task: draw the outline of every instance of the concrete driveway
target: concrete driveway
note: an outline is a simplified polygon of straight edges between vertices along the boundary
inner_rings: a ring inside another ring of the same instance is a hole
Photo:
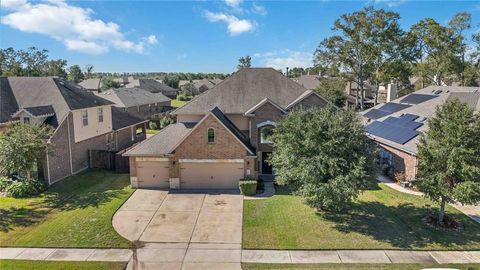
[[[241,253],[243,202],[243,196],[237,194],[221,193],[186,193],[138,189],[115,214],[112,221],[113,226],[118,233],[130,241],[140,240],[141,244],[137,252],[136,260],[131,259],[127,269],[234,269],[241,269]]]

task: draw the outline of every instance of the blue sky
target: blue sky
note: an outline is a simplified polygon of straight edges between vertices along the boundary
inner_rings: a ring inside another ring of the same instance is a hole
[[[406,0],[346,1],[245,1],[236,0],[214,1],[56,1],[1,0],[0,47],[27,48],[31,46],[48,49],[51,58],[63,58],[68,60],[69,65],[78,64],[82,67],[92,63],[97,71],[124,72],[168,71],[193,72],[234,72],[239,56],[252,55],[254,66],[271,66],[278,68],[297,66],[310,66],[312,55],[319,42],[330,35],[333,22],[342,14],[357,11],[368,5],[400,12],[402,28],[407,29],[420,19],[431,17],[444,24],[457,12],[467,11],[472,14],[472,32],[480,30],[480,1],[410,1]]]

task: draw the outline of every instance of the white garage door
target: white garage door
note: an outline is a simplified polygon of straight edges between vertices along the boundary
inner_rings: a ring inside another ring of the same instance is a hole
[[[137,166],[138,188],[169,188],[169,161],[137,161]]]
[[[180,162],[180,187],[183,189],[238,189],[238,181],[244,177],[244,167],[243,160],[230,162],[204,162],[200,163],[196,162]]]

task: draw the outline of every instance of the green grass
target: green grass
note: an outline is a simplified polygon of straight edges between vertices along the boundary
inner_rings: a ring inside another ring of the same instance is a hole
[[[186,101],[182,101],[175,99],[173,100],[171,100],[171,106],[175,108],[178,108],[183,106],[188,102]]]
[[[126,265],[125,263],[99,262],[74,262],[52,261],[40,261],[18,260],[0,260],[0,269],[5,270],[29,270],[33,269],[38,270],[81,270],[93,269],[100,270],[120,270],[125,269]]]
[[[426,268],[449,268],[467,270],[473,270],[480,269],[480,264],[441,264],[443,265],[435,264],[264,264],[242,263],[242,269],[247,270],[256,270],[279,269],[284,270],[317,269],[327,269],[360,270],[416,270]]]
[[[146,134],[156,134],[161,130],[156,130],[148,129],[146,130]]]
[[[124,248],[129,247],[129,241],[123,238],[114,231],[111,222],[113,214],[133,192],[128,186],[130,181],[127,174],[116,174],[105,171],[89,170],[75,176],[70,177],[54,185],[45,193],[37,197],[21,199],[9,198],[0,198],[0,246],[21,247],[105,247]]]
[[[465,229],[460,231],[443,230],[430,227],[421,222],[421,218],[435,209],[436,205],[421,197],[398,192],[382,184],[375,184],[371,189],[364,192],[347,210],[340,213],[318,213],[313,209],[306,206],[299,197],[290,195],[286,192],[280,192],[271,198],[263,200],[245,200],[244,205],[243,248],[250,249],[403,249],[426,250],[480,250],[480,225],[452,207],[447,207],[447,213],[465,225]]]

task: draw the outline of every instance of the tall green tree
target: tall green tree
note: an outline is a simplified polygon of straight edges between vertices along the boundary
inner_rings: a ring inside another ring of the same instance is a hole
[[[248,54],[247,56],[241,57],[240,57],[238,61],[239,61],[238,66],[237,64],[237,69],[239,70],[243,68],[246,68],[251,67],[251,58]]]
[[[31,174],[35,169],[35,167],[41,165],[47,150],[47,140],[53,132],[49,126],[43,126],[39,127],[28,124],[16,124],[2,133],[0,133],[0,175],[6,175],[17,174],[32,179]]]
[[[103,77],[101,81],[101,91],[104,91],[109,89],[116,88],[120,87],[119,83],[115,81],[112,77]]]
[[[82,71],[78,65],[74,65],[69,68],[67,77],[69,81],[71,81],[75,83],[79,83],[80,82],[84,79],[84,75]]]
[[[344,107],[346,98],[343,94],[343,91],[345,87],[345,80],[340,77],[334,77],[332,78],[321,78],[319,87],[315,91],[320,95],[328,100],[333,104],[339,107]]]
[[[170,75],[168,75],[164,76],[163,81],[163,83],[173,88],[178,89],[179,84],[180,80],[178,75],[172,74]]]
[[[461,19],[454,17],[454,21],[448,26],[443,26],[433,19],[429,18],[420,21],[412,26],[409,33],[410,37],[414,39],[415,60],[415,66],[414,70],[417,75],[422,77],[424,81],[431,82],[437,85],[442,85],[446,79],[456,76],[458,78],[462,71],[462,52],[464,52],[463,35],[461,35],[463,26],[459,26]]]
[[[391,80],[392,74],[398,77],[397,73],[404,70],[400,69],[403,59],[408,51],[403,43],[403,39],[404,33],[399,26],[399,15],[393,12],[389,12],[382,9],[376,9],[372,7],[368,7],[363,10],[348,14],[345,14],[335,21],[332,29],[336,34],[323,40],[319,45],[315,53],[315,64],[326,67],[338,67],[341,69],[348,80],[355,81],[359,86],[360,92],[356,94],[357,105],[360,110],[364,110],[364,104],[365,84],[367,80],[373,80],[378,87],[379,82]],[[392,70],[398,71],[395,73],[391,73]]]
[[[43,74],[46,76],[57,76],[62,78],[66,78],[67,76],[66,68],[67,64],[67,60],[62,59],[59,59],[55,60],[47,60],[43,69]]]
[[[374,176],[376,171],[375,154],[375,148],[365,134],[363,126],[356,112],[337,110],[330,106],[322,109],[310,110],[300,110],[291,113],[277,125],[271,138],[274,144],[275,150],[269,161],[276,169],[276,180],[279,184],[287,185],[297,194],[303,197],[307,204],[318,209],[338,210],[360,194],[361,190],[367,186],[367,180]]]
[[[93,78],[94,68],[94,66],[90,64],[87,64],[84,69],[85,70],[84,75],[85,79],[89,79]]]
[[[428,120],[428,131],[422,134],[418,146],[419,168],[419,177],[417,186],[427,197],[440,204],[438,223],[443,226],[445,211],[445,204],[456,201],[466,204],[477,204],[480,200],[480,115],[466,104],[454,99],[436,109],[435,115]]]

